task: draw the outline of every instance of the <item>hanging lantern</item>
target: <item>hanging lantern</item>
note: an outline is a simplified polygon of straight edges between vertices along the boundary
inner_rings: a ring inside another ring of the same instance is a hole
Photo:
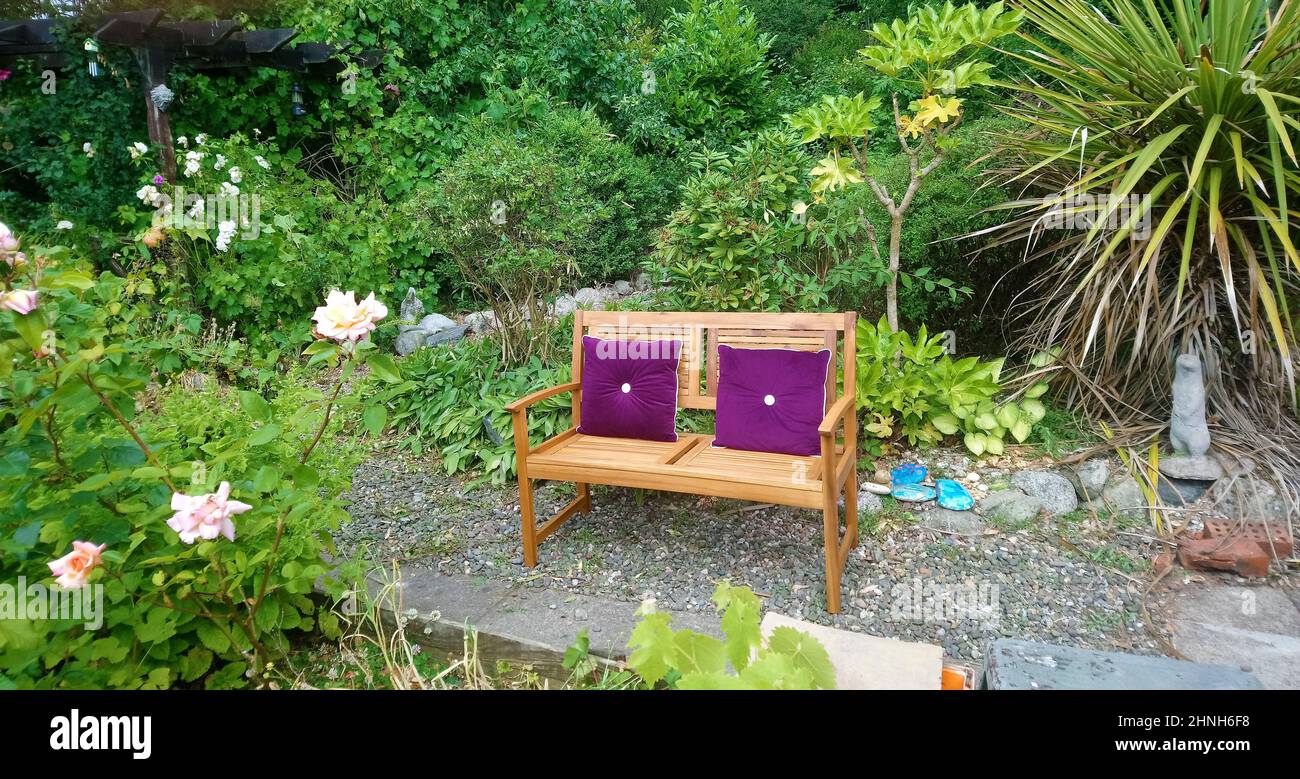
[[[88,64],[88,73],[93,78],[99,78],[100,72],[98,60],[100,48],[99,42],[92,38],[87,38],[83,45],[83,49],[91,55]]]
[[[303,100],[302,89],[298,83],[293,83],[291,90],[291,95],[292,99],[291,112],[292,116],[299,117],[306,115],[306,110],[303,104]]]

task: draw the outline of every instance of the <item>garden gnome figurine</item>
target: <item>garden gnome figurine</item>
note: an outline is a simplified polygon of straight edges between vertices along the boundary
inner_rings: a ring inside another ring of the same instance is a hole
[[[1175,453],[1195,458],[1205,455],[1209,448],[1210,438],[1205,411],[1205,394],[1200,359],[1194,354],[1189,353],[1177,356],[1173,391],[1170,430],[1171,442]]]

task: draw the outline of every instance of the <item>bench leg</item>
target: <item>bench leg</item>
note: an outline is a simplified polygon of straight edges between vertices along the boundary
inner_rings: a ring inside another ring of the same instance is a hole
[[[837,494],[828,491],[824,498],[823,516],[826,592],[827,611],[833,614],[840,612],[841,578],[841,558],[839,552],[839,523]]]
[[[581,504],[578,510],[581,513],[586,514],[590,513],[592,509],[590,485],[585,483],[576,483],[578,497],[581,499]]]
[[[845,488],[846,532],[846,544],[849,549],[856,547],[858,540],[858,479],[855,467],[850,472]]]
[[[537,552],[538,545],[533,494],[531,479],[520,473],[519,482],[519,487],[522,539],[524,565],[530,568],[536,566],[538,557]]]

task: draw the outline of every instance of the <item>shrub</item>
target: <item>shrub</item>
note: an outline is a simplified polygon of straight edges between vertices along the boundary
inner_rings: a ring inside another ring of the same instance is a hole
[[[754,127],[762,125],[769,115],[768,86],[770,77],[767,60],[771,37],[760,32],[752,15],[736,0],[693,1],[686,12],[674,12],[663,24],[660,45],[650,66],[653,81],[630,99],[651,101],[662,107],[668,124],[679,129],[687,139],[699,139],[713,146],[734,143]]]
[[[746,7],[753,13],[759,29],[772,36],[770,54],[779,67],[790,61],[792,54],[815,35],[823,24],[829,20],[836,9],[837,0],[804,0],[800,2],[790,2],[786,0],[745,0]]]
[[[825,648],[809,634],[787,627],[776,627],[766,639],[760,630],[761,610],[758,598],[749,588],[720,582],[711,598],[722,615],[723,640],[687,629],[673,631],[671,627],[671,615],[657,610],[652,600],[644,603],[638,613],[642,617],[630,636],[628,665],[652,688],[662,682],[672,689],[764,689],[833,689],[835,685],[834,669]],[[728,663],[735,672],[728,674]]]
[[[650,241],[650,226],[666,208],[667,192],[654,174],[624,146],[608,138],[605,126],[590,112],[560,106],[514,128],[506,121],[476,120],[469,145],[431,186],[425,187],[405,207],[411,224],[428,231],[429,250],[435,257],[444,257],[457,268],[457,282],[493,308],[504,358],[510,365],[518,364],[547,342],[531,338],[530,325],[546,317],[546,302],[569,281],[605,279],[630,272]]]
[[[914,338],[905,331],[893,332],[883,317],[876,326],[860,319],[857,328],[857,407],[867,414],[864,430],[878,438],[904,437],[912,444],[935,444],[947,435],[961,435],[967,448],[976,455],[1003,453],[1003,440],[1008,433],[1022,443],[1047,412],[1039,398],[1049,389],[1046,380],[1033,383],[1018,402],[998,397],[1002,389],[1001,376],[1003,360],[982,361],[975,356],[954,360],[945,351],[943,334],[931,336],[922,325]],[[1035,358],[1035,367],[1044,368],[1053,358],[1044,354]]]
[[[683,187],[681,204],[661,232],[656,254],[646,267],[668,279],[670,286],[667,295],[670,306],[686,310],[773,310],[785,308],[814,309],[827,305],[826,285],[800,265],[807,239],[799,208],[812,198],[799,174],[811,163],[799,147],[798,138],[783,130],[768,130],[735,147],[730,155],[703,155],[698,158],[698,172]]]
[[[421,349],[400,363],[407,381],[393,399],[392,424],[411,433],[404,445],[418,453],[427,448],[438,452],[446,473],[477,472],[493,483],[503,483],[515,474],[515,454],[510,417],[504,406],[528,393],[568,381],[569,365],[548,366],[535,356],[516,368],[504,366],[498,345],[486,338],[473,338],[448,347]],[[529,409],[530,433],[535,444],[569,427],[570,396],[560,395],[541,402]],[[568,340],[568,331],[561,327],[546,337],[558,342]]]
[[[364,341],[312,345],[313,363],[341,358],[343,367],[330,393],[281,385],[270,400],[255,391],[199,393],[176,388],[161,395],[146,413],[139,414],[136,397],[152,376],[151,348],[130,335],[132,321],[148,311],[148,298],[127,297],[127,281],[106,273],[94,278],[64,248],[29,248],[25,264],[5,257],[5,302],[0,317],[0,424],[4,454],[0,465],[0,575],[5,582],[45,582],[53,570],[67,588],[104,587],[100,622],[29,613],[25,619],[0,619],[0,687],[165,687],[186,682],[213,687],[241,686],[262,676],[286,651],[291,631],[322,629],[337,636],[335,620],[309,598],[316,580],[327,571],[320,553],[330,545],[328,530],[345,516],[337,497],[355,460],[347,447],[322,446],[353,414],[331,415],[336,406],[356,407],[356,399],[340,399],[340,390],[359,364],[368,363],[373,374],[398,381],[393,364]],[[383,426],[382,412],[368,408],[360,415],[370,429]],[[383,316],[376,305],[365,316]],[[310,457],[319,448],[326,461]]]
[[[1149,5],[1130,0],[1031,2],[1022,5],[1036,32],[1025,36],[1032,50],[1059,52],[1051,63],[1027,54],[1018,58],[1032,73],[1012,111],[1036,129],[1005,137],[1017,156],[1009,175],[1034,183],[1036,190],[1007,205],[1017,212],[998,240],[1017,241],[1052,236],[1031,250],[1041,275],[1025,294],[1028,346],[1061,346],[1065,361],[1078,367],[1063,382],[1086,412],[1115,422],[1163,420],[1167,415],[1169,382],[1178,353],[1201,351],[1211,413],[1222,417],[1225,440],[1273,461],[1277,470],[1295,473],[1300,429],[1295,420],[1296,304],[1300,264],[1288,215],[1300,196],[1294,140],[1297,92],[1295,48],[1300,42],[1300,5],[1245,2],[1174,0],[1155,13]]]

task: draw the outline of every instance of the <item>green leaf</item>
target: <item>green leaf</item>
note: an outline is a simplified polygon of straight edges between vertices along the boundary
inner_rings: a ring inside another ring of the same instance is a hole
[[[761,607],[756,595],[746,587],[736,587],[722,581],[717,587],[712,599],[723,613],[721,625],[725,635],[727,655],[734,668],[741,670],[748,664],[752,651],[762,645],[761,623]]]
[[[282,478],[280,469],[276,466],[270,464],[266,464],[261,467],[254,476],[253,483],[254,489],[260,492],[272,492],[280,483]]]
[[[402,381],[400,372],[391,357],[382,353],[372,352],[365,361],[373,373],[383,381],[395,384]]]
[[[15,314],[14,319],[15,327],[22,339],[34,351],[39,351],[44,346],[44,334],[47,329],[47,324],[41,309],[37,309],[26,314]]]
[[[724,644],[716,638],[689,630],[677,631],[674,637],[674,642],[677,651],[673,665],[680,673],[719,672],[725,670],[727,659]]]
[[[960,426],[960,422],[954,415],[946,413],[942,413],[931,417],[929,421],[944,435],[952,435],[956,433]]]
[[[271,418],[272,411],[271,406],[258,393],[246,390],[242,390],[238,394],[240,406],[253,421],[264,422]]]
[[[628,646],[634,650],[628,657],[628,663],[645,681],[651,687],[665,677],[671,667],[676,651],[673,632],[669,626],[671,616],[664,612],[656,612],[644,615],[632,632]]]
[[[377,437],[381,435],[386,426],[387,420],[387,408],[382,405],[371,405],[366,408],[362,416],[363,425],[368,433],[372,436]]]
[[[806,670],[812,678],[814,684],[820,689],[835,689],[835,673],[828,654],[824,646],[809,634],[789,627],[782,626],[774,628],[768,642],[768,650],[789,656],[793,659],[795,667]]]
[[[251,446],[261,446],[277,438],[282,431],[278,424],[267,424],[255,431],[248,437],[248,444]]]

